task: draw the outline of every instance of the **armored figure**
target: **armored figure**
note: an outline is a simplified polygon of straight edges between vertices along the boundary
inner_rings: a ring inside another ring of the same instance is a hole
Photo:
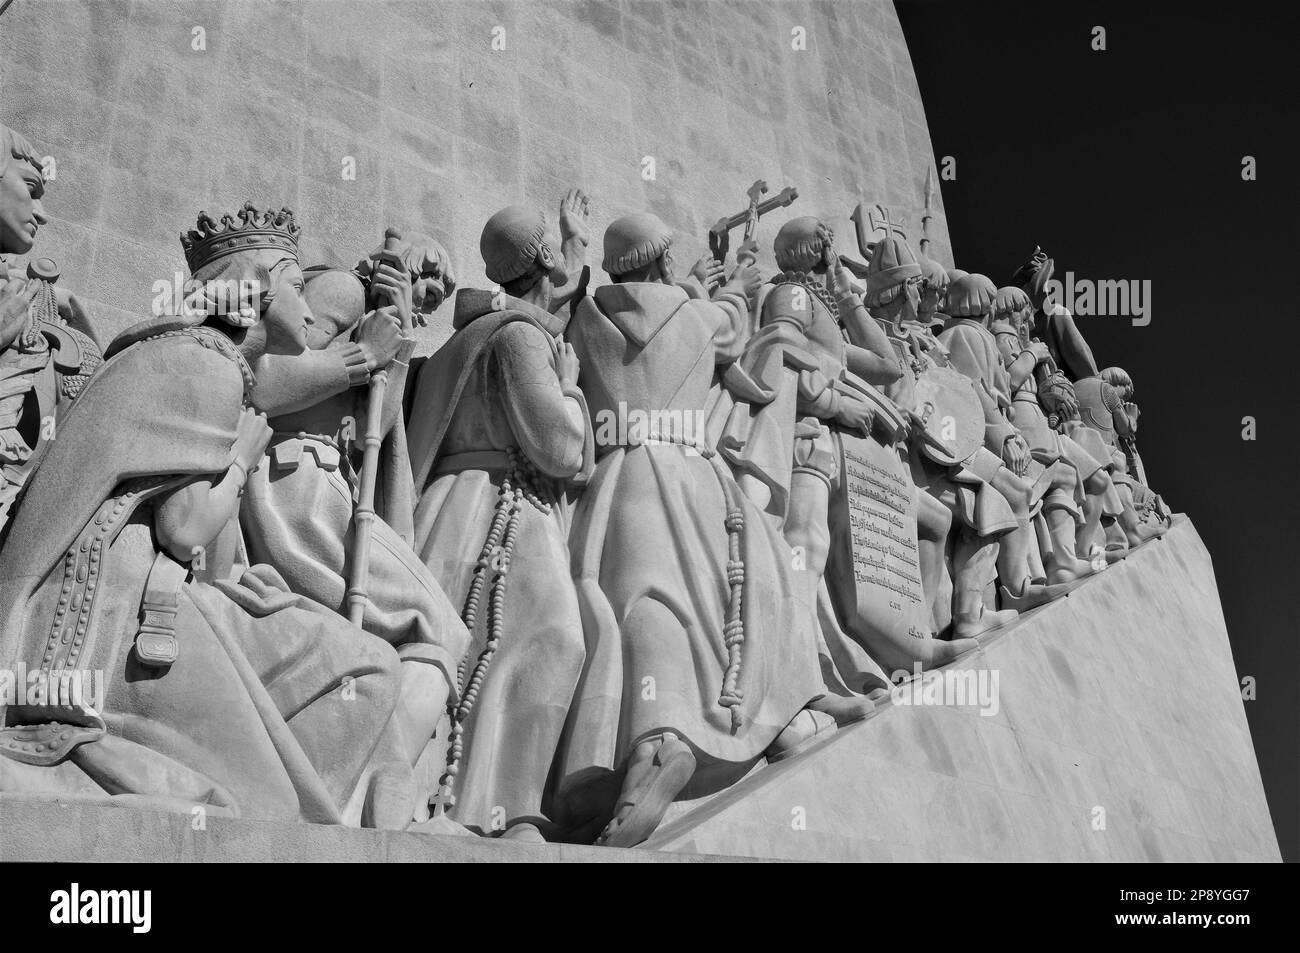
[[[6,536],[14,505],[57,432],[57,422],[102,359],[98,342],[77,299],[55,287],[58,267],[48,259],[35,259],[23,273],[10,266],[6,256],[30,253],[38,230],[46,221],[42,200],[46,186],[41,164],[29,142],[17,132],[0,123],[0,543]]]
[[[835,660],[851,687],[868,690],[882,686],[860,662],[845,637],[861,646],[883,671],[940,665],[974,644],[915,637],[918,620],[927,637],[933,628],[927,609],[910,618],[896,596],[864,592],[860,601],[854,573],[848,566],[858,502],[845,499],[845,440],[865,454],[878,452],[855,442],[871,440],[887,457],[909,425],[882,390],[903,375],[885,332],[870,318],[834,250],[831,231],[815,218],[804,216],[784,223],[775,240],[775,255],[782,272],[772,278],[760,300],[760,329],[724,378],[730,390],[744,401],[732,413],[719,447],[751,497],[781,519],[786,538],[804,568],[803,600],[809,613],[820,618],[826,653]],[[950,518],[942,503],[908,488],[917,508],[907,519],[906,533],[918,536],[919,591],[927,595],[937,590]],[[829,697],[809,706],[846,721],[850,708]],[[845,324],[858,328],[861,345],[845,340]],[[822,582],[828,566],[834,567],[824,587]],[[907,571],[903,565],[892,565],[892,572]],[[827,596],[833,612],[820,603]]]

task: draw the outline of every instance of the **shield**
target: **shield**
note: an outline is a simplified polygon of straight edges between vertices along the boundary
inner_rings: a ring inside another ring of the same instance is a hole
[[[984,445],[985,423],[983,407],[969,378],[946,366],[932,366],[918,376],[915,387],[916,405],[913,412],[925,443],[924,450],[927,456],[945,466],[958,465]]]

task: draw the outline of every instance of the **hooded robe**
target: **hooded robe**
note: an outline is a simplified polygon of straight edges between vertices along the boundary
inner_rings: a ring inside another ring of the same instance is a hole
[[[748,770],[802,707],[825,692],[819,667],[815,621],[800,609],[790,550],[776,526],[744,495],[724,464],[698,437],[695,447],[670,439],[646,443],[646,427],[630,425],[634,415],[685,422],[703,417],[718,402],[714,386],[718,365],[736,360],[748,337],[749,308],[744,298],[726,293],[714,301],[692,300],[676,285],[628,282],[599,288],[579,306],[568,333],[581,362],[580,383],[596,420],[622,417],[630,423],[611,441],[598,441],[596,469],[575,510],[570,546],[589,658],[570,718],[562,778],[574,788],[618,775],[636,744],[670,731],[693,748],[698,768],[685,796],[703,794],[731,783]],[[723,628],[734,605],[728,567],[733,542],[744,568],[738,584],[743,628],[735,695],[726,695],[723,685],[732,666]],[[737,512],[743,524],[736,539],[729,530],[728,511]]]
[[[532,484],[551,512],[524,501],[506,575],[502,636],[463,728],[464,754],[452,788],[456,803],[448,815],[469,828],[488,833],[524,821],[548,830],[553,817],[548,780],[585,655],[581,621],[568,560],[566,488],[589,472],[592,461],[592,433],[581,395],[563,393],[556,372],[558,318],[523,300],[505,296],[494,301],[490,292],[464,289],[457,294],[453,337],[420,367],[410,402],[408,436],[417,494],[414,548],[455,606],[464,607],[508,471],[507,449],[518,452],[536,471]],[[488,571],[464,669],[467,676],[483,652],[490,634],[489,587],[500,558]]]

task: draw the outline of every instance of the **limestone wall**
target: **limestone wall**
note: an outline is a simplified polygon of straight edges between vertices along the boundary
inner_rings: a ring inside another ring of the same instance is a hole
[[[743,209],[745,189],[757,178],[798,188],[802,198],[759,230],[769,268],[771,239],[784,216],[808,213],[826,217],[854,253],[848,211],[859,198],[898,207],[916,227],[931,147],[911,62],[893,5],[875,0],[820,2],[611,0],[506,2],[463,0],[17,0],[0,19],[0,120],[21,130],[58,163],[45,203],[54,220],[39,236],[37,250],[62,264],[66,283],[90,299],[108,337],[149,313],[153,283],[184,267],[177,237],[199,210],[232,211],[245,200],[294,207],[304,228],[304,262],[349,263],[376,246],[386,224],[429,231],[449,245],[464,286],[484,282],[476,243],[485,218],[506,203],[536,202],[553,214],[566,187],[580,184],[593,195],[593,266],[606,222],[627,211],[649,207],[678,231],[678,259],[688,264],[706,250],[706,230],[719,216]],[[942,209],[932,221],[935,258],[950,261]],[[425,333],[424,351],[445,337],[445,324]],[[654,157],[655,180],[642,178],[646,156]],[[345,179],[345,156],[355,160],[356,180]]]

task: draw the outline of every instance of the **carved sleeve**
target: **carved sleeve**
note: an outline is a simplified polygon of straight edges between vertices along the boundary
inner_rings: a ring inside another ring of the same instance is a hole
[[[1129,437],[1133,435],[1135,428],[1129,417],[1123,401],[1118,392],[1112,385],[1103,382],[1101,388],[1101,394],[1104,406],[1112,413],[1113,426],[1116,434],[1122,437]]]
[[[256,383],[253,389],[253,404],[271,417],[306,409],[329,397],[366,382],[369,377],[364,356],[358,344],[346,341],[324,350],[306,352],[296,355],[266,354],[259,359],[256,369]]]
[[[897,382],[904,374],[892,345],[880,324],[870,314],[857,295],[850,295],[838,300],[841,322],[852,345],[846,357],[849,368],[873,384],[882,386]]]
[[[702,319],[711,322],[714,328],[713,342],[715,351],[715,362],[720,364],[729,363],[740,357],[750,337],[750,314],[749,303],[744,296],[726,291],[710,301],[690,300],[685,306],[695,309]]]
[[[543,473],[550,477],[566,479],[578,473],[584,465],[584,447],[588,430],[585,407],[579,396],[564,393],[558,378],[549,343],[542,338],[543,332],[529,325],[516,322],[498,333],[494,352],[502,389],[502,402],[513,434],[520,450]]]

